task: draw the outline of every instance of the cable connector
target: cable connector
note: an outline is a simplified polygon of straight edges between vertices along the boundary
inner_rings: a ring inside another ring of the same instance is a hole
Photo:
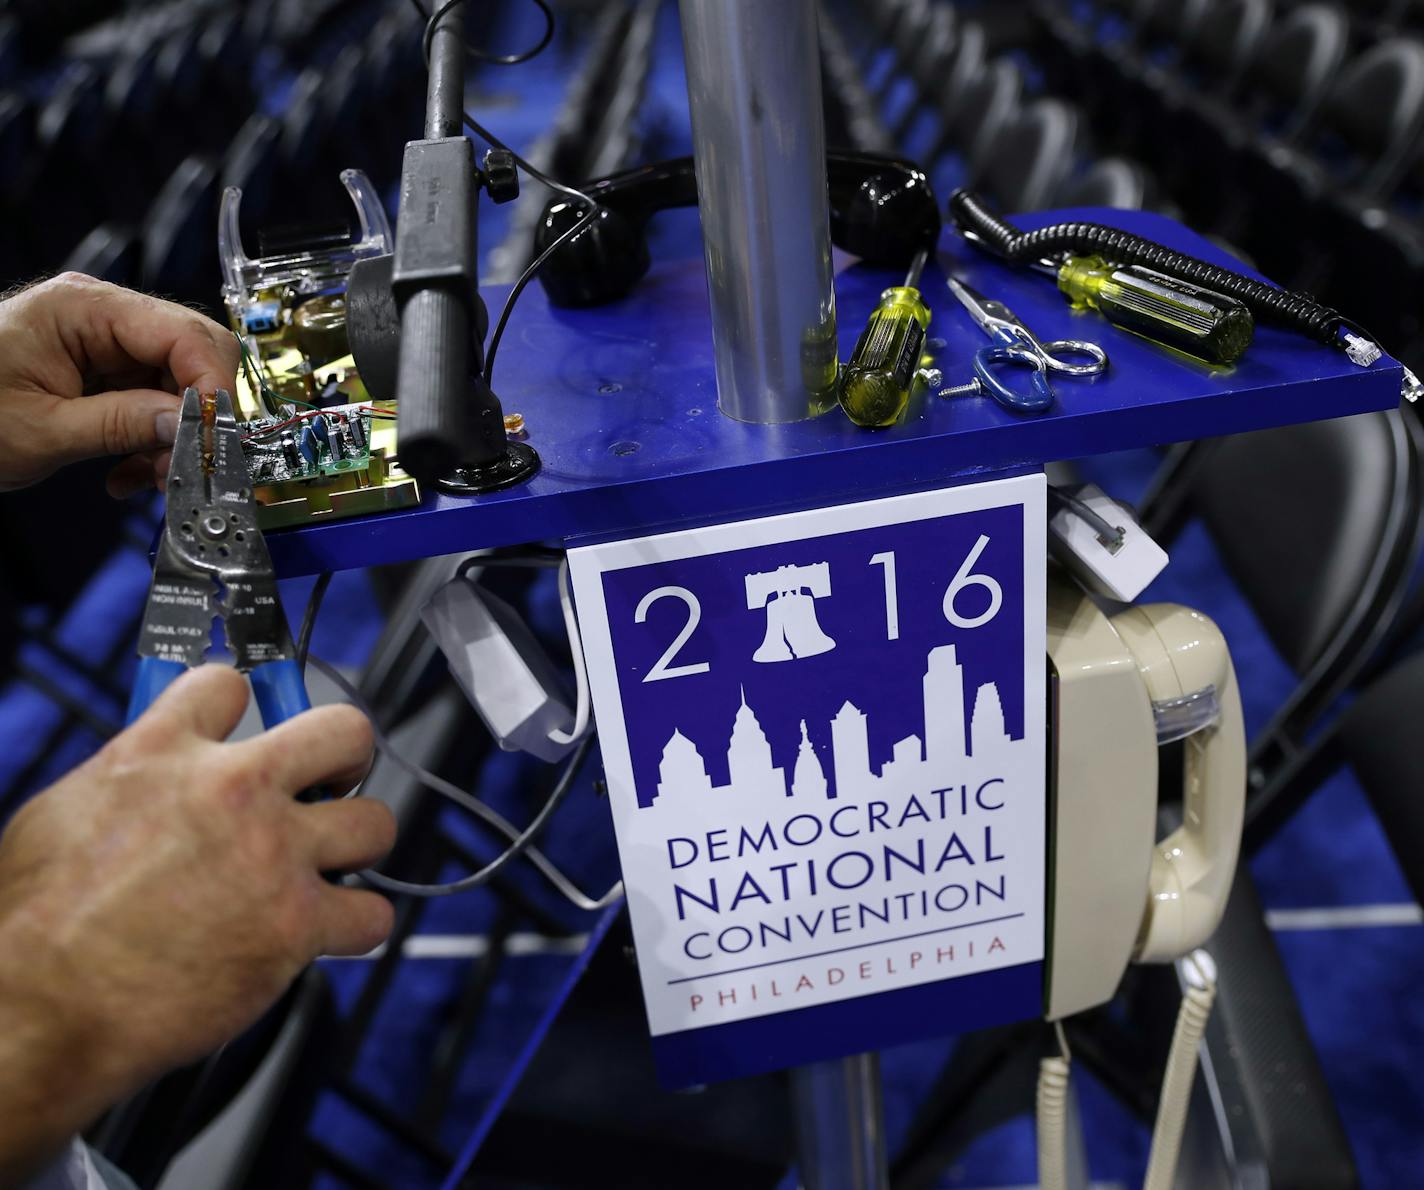
[[[1348,332],[1343,332],[1342,336],[1347,356],[1359,367],[1366,368],[1374,364],[1383,354],[1379,346],[1370,340],[1358,335]]]
[[[1109,497],[1093,484],[1067,490],[1050,486],[1049,549],[1085,589],[1115,601],[1132,602],[1167,565],[1168,555],[1140,526],[1128,508]]]
[[[1411,403],[1417,402],[1424,393],[1424,385],[1413,371],[1406,366],[1403,370],[1403,381],[1401,389],[1401,397]]]

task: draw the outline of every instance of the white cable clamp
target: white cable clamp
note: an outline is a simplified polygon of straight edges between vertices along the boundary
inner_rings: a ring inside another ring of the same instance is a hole
[[[1132,602],[1168,564],[1168,554],[1144,531],[1127,507],[1108,496],[1092,484],[1062,492],[1066,500],[1052,514],[1049,523],[1049,549],[1086,590],[1120,602]],[[1082,514],[1084,509],[1114,531],[1110,538]]]
[[[587,679],[565,561],[559,569],[559,596],[574,667],[576,690],[573,708],[569,707],[557,669],[521,616],[515,609],[468,576],[456,577],[433,593],[420,615],[445,656],[452,674],[503,750],[522,750],[548,762],[561,759],[588,733],[591,713]]]

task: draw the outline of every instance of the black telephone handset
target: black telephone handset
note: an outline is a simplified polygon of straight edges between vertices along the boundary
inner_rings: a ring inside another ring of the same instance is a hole
[[[595,217],[559,246],[537,274],[552,304],[563,307],[585,307],[611,302],[627,295],[651,266],[646,236],[647,222],[660,210],[697,206],[698,194],[692,157],[682,157],[631,169],[592,182],[582,188],[598,205]],[[873,153],[836,149],[827,153],[831,238],[837,246],[873,264],[904,269],[919,249],[937,239],[941,220],[935,196],[924,172],[906,160]],[[557,196],[548,203],[535,231],[534,251],[536,258],[583,219],[588,209],[581,201]]]

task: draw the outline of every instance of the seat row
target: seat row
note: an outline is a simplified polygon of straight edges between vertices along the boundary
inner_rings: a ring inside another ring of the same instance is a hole
[[[302,7],[267,2],[245,11],[204,3],[189,4],[157,27],[150,19],[99,26],[66,44],[73,52],[50,66],[53,83],[0,92],[0,207],[12,232],[0,244],[0,280],[9,283],[69,265],[83,266],[193,300],[214,301],[215,285],[200,292],[198,272],[171,263],[174,250],[196,258],[213,255],[215,216],[205,222],[191,208],[216,212],[213,187],[237,183],[253,190],[243,209],[257,219],[279,211],[284,219],[301,220],[334,208],[339,195],[335,172],[347,164],[365,168],[384,184],[393,181],[399,168],[401,132],[418,124],[422,95],[418,20],[410,6],[381,2],[375,24],[340,20],[349,2]],[[294,45],[314,61],[296,73]],[[329,24],[308,24],[324,12]]]
[[[824,6],[822,15],[823,59],[828,99],[828,137],[863,148],[902,153],[923,164],[941,198],[961,184],[976,188],[1005,210],[1022,211],[1065,206],[1096,205],[1172,210],[1155,172],[1129,155],[1105,150],[1084,105],[1046,88],[1041,71],[1019,51],[1003,28],[994,29],[948,5],[914,1],[887,7]],[[874,49],[882,35],[889,45]]]

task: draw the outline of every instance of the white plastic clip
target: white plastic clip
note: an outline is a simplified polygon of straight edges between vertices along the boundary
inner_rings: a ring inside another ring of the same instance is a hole
[[[1049,547],[1055,557],[1064,564],[1085,589],[1120,602],[1132,602],[1168,564],[1168,554],[1144,531],[1128,508],[1104,494],[1099,487],[1090,484],[1062,493],[1071,499],[1062,502],[1049,520]]]
[[[1402,398],[1412,403],[1416,403],[1424,392],[1424,385],[1411,369],[1405,367],[1403,371],[1403,382],[1401,392]]]

